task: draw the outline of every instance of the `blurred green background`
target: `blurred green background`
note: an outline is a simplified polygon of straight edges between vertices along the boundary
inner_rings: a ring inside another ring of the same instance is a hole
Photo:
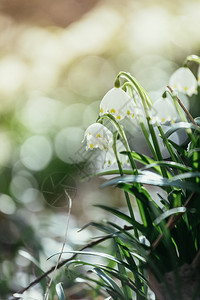
[[[187,1],[125,0],[55,0],[22,0],[14,1],[0,0],[0,161],[0,299],[5,300],[14,292],[26,286],[41,272],[27,255],[34,257],[44,272],[57,260],[46,261],[47,257],[59,251],[62,244],[67,218],[67,202],[65,190],[67,190],[73,201],[72,214],[70,220],[70,227],[66,249],[72,250],[85,243],[93,236],[88,229],[78,234],[77,230],[89,221],[103,218],[100,211],[91,205],[95,203],[108,203],[123,206],[116,191],[104,191],[97,189],[101,182],[97,180],[83,182],[79,180],[84,174],[84,164],[89,155],[85,153],[85,146],[81,142],[86,128],[95,121],[99,110],[99,102],[105,93],[112,87],[116,75],[122,70],[132,73],[145,88],[154,95],[167,84],[170,76],[174,70],[182,64],[186,56],[190,54],[200,55],[200,2],[196,0]],[[92,299],[82,285],[74,291],[72,286],[69,290],[70,299]],[[23,299],[34,298],[38,300],[43,299],[42,287],[38,285]],[[194,97],[191,101],[191,110],[196,117],[200,109],[199,104]]]

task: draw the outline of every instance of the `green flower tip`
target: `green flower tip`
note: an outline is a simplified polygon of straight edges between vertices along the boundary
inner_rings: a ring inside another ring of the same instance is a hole
[[[162,94],[162,98],[167,98],[167,91],[166,91]]]
[[[120,81],[118,76],[115,81],[114,86],[116,88],[120,88]]]

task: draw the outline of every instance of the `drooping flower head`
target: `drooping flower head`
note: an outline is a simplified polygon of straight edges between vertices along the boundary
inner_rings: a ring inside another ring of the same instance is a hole
[[[174,90],[176,90],[180,92],[182,92],[188,95],[188,96],[192,96],[193,94],[197,94],[197,81],[195,77],[188,67],[182,67],[180,68],[174,72],[170,78],[169,82],[169,86]]]
[[[173,123],[177,120],[178,116],[178,114],[174,105],[172,101],[166,97],[161,97],[155,101],[152,106],[151,113],[150,111],[151,122],[154,123],[158,122],[159,123],[163,124],[169,122]]]
[[[119,140],[117,140],[116,143],[116,148],[118,155],[119,160],[122,167],[126,166],[130,166],[130,164],[129,160],[126,155],[120,154],[120,152],[125,151],[126,151],[125,147],[121,141]],[[110,148],[106,153],[104,164],[104,168],[110,167],[114,165],[117,167],[117,163],[116,158],[114,152],[112,148]]]
[[[99,148],[102,150],[108,150],[113,144],[113,135],[111,131],[101,124],[99,123],[94,123],[87,128],[84,135],[84,140],[86,139],[87,144],[86,145],[86,150],[91,149],[89,150],[93,150],[95,148]]]
[[[100,115],[102,115],[106,113],[109,113],[115,117],[117,121],[119,121],[125,118],[125,116],[129,117],[130,118],[134,118],[136,110],[133,100],[129,95],[120,88],[116,88],[114,87],[106,93],[102,100],[100,104]]]

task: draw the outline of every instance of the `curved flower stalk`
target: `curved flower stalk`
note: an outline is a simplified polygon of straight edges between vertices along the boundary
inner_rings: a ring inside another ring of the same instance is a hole
[[[150,121],[149,109],[151,108],[152,104],[152,102],[148,94],[143,87],[139,84],[137,80],[128,73],[124,72],[120,72],[117,77],[115,83],[116,86],[120,86],[120,77],[121,77],[127,80],[133,87],[133,88],[139,96],[141,100],[143,106],[146,119],[148,127],[148,130],[146,127],[140,117],[140,125],[142,129],[143,133],[153,156],[156,160],[162,160],[162,153],[161,153],[155,132],[154,128]],[[163,176],[166,177],[167,175],[165,169],[161,168],[163,173]],[[150,140],[150,136],[152,140],[151,142]]]
[[[99,123],[94,123],[87,128],[85,132],[83,142],[86,138],[87,145],[86,146],[86,150],[90,149],[91,150],[95,149],[93,148],[98,148],[102,150],[107,150],[112,147],[113,143],[113,135],[111,131],[101,124]]]
[[[188,95],[188,96],[192,96],[193,94],[197,94],[197,81],[195,77],[188,67],[182,67],[178,69],[172,74],[172,75],[169,80],[169,86],[173,88],[173,89],[177,91],[182,92]]]
[[[106,93],[101,102],[100,107],[100,117],[107,113],[113,116],[117,122],[121,124],[125,132],[129,136],[128,141],[131,150],[139,151],[148,148],[147,143],[140,125],[142,123],[144,126],[144,128],[147,128],[147,122],[144,108],[140,97],[137,90],[127,81],[122,87],[128,87],[129,91],[132,96],[132,99],[128,93],[124,92],[124,90],[118,87],[113,88]],[[148,137],[148,129],[146,129],[146,134]]]
[[[133,99],[124,91],[120,88],[118,88],[114,87],[106,93],[102,100],[100,104],[100,115],[104,115],[104,114],[108,113],[114,116],[117,121],[121,121],[122,120],[126,117],[133,119],[138,112],[138,110],[134,103]]]
[[[162,139],[162,135],[163,135],[169,130],[171,126],[170,125],[181,121],[178,112],[174,103],[173,100],[165,96],[162,96],[153,103],[152,109],[150,114],[151,116],[151,121],[152,123],[155,127],[155,131],[163,158],[165,159],[171,156],[171,158],[175,161],[176,161],[176,157],[168,141]],[[179,146],[185,143],[187,139],[187,134],[185,130],[180,129],[173,133],[173,135],[169,138]]]
[[[116,143],[116,148],[118,155],[119,160],[122,167],[123,168],[129,166],[130,168],[130,162],[126,155],[119,154],[121,153],[119,152],[126,151],[126,149],[123,144],[120,140],[117,140]],[[110,148],[106,153],[104,164],[104,168],[113,167],[113,166],[117,167],[117,163],[115,154],[112,148]]]

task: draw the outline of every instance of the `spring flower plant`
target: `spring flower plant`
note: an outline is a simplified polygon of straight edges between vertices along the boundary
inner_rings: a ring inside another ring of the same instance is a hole
[[[86,150],[93,152],[98,148],[105,153],[104,170],[97,175],[114,174],[115,178],[104,182],[103,187],[113,186],[124,191],[127,213],[123,213],[118,209],[111,206],[97,205],[102,209],[117,217],[119,221],[114,223],[109,220],[101,223],[93,222],[89,224],[104,233],[103,240],[108,239],[112,242],[108,253],[100,252],[83,252],[87,254],[107,258],[108,264],[98,264],[75,260],[68,264],[71,266],[76,263],[90,266],[92,272],[96,274],[98,279],[87,276],[83,278],[96,284],[96,293],[115,300],[172,299],[200,299],[200,136],[200,118],[193,119],[189,112],[182,102],[178,93],[184,93],[189,97],[198,93],[199,77],[200,72],[198,67],[197,79],[189,68],[190,61],[200,64],[200,58],[193,55],[187,57],[183,67],[174,72],[166,85],[165,91],[156,101],[152,102],[150,96],[134,77],[128,73],[122,71],[117,75],[114,86],[103,98],[100,104],[99,115],[96,122],[86,129],[85,136]],[[148,155],[144,154],[146,150],[140,147],[140,152],[136,152],[137,146],[133,139],[138,133],[148,149]],[[151,185],[164,192],[158,194],[160,201],[156,201],[149,191]],[[135,218],[135,202],[140,215],[140,219]],[[153,297],[149,296],[151,291],[155,292]],[[126,127],[126,120],[129,124],[129,131]],[[134,134],[131,140],[131,130]],[[110,167],[116,165],[116,170]]]

